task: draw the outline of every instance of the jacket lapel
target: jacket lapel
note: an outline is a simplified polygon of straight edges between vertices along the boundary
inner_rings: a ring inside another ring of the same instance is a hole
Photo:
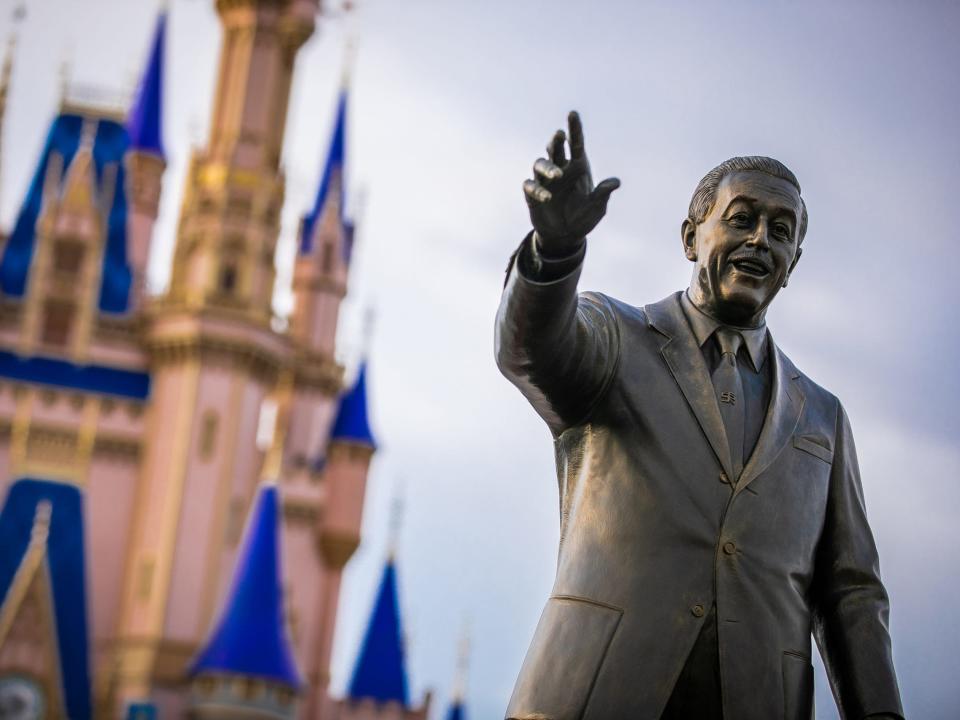
[[[748,461],[736,486],[736,494],[741,492],[772,463],[793,434],[801,415],[806,400],[796,381],[800,374],[773,341],[772,336],[767,336],[773,348],[774,367],[773,390],[764,423],[754,451]]]
[[[678,292],[661,301],[644,307],[648,321],[664,338],[660,351],[728,477],[734,477],[727,438],[708,369],[681,307]]]

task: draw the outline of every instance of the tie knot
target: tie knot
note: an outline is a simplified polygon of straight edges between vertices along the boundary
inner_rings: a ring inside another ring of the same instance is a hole
[[[743,339],[740,333],[727,327],[719,327],[716,331],[716,335],[722,356],[731,355],[733,360],[732,361],[735,365],[738,352],[742,344]]]

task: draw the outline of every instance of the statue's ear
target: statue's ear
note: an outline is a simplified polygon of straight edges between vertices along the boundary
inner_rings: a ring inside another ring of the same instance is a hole
[[[786,288],[790,277],[800,258],[802,253],[802,247],[798,247],[794,260],[791,263],[789,267],[783,283],[782,287]]]
[[[684,220],[681,226],[681,236],[684,252],[687,259],[694,263],[697,259],[696,244],[696,225],[689,218]]]

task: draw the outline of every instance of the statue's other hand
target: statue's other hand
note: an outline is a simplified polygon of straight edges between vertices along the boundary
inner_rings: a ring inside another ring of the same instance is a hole
[[[570,159],[566,158],[565,147],[566,135],[563,130],[557,130],[547,147],[548,158],[540,158],[533,164],[534,178],[526,180],[523,186],[533,226],[537,234],[540,250],[549,256],[560,257],[572,254],[605,215],[610,194],[620,186],[618,178],[608,178],[594,187],[585,151],[581,121],[575,110],[568,115]]]

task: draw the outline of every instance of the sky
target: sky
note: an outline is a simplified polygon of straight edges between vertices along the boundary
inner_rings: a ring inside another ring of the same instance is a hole
[[[493,362],[493,324],[507,258],[530,227],[520,186],[571,107],[580,110],[595,179],[615,174],[623,182],[591,240],[581,285],[642,306],[687,285],[690,268],[681,251],[679,228],[695,184],[706,171],[731,155],[764,154],[783,160],[799,177],[811,218],[802,261],[767,317],[772,335],[801,370],[842,398],[854,428],[868,509],[889,594],[894,657],[908,718],[952,719],[960,702],[960,615],[951,608],[960,591],[960,525],[954,516],[960,506],[960,347],[954,296],[960,286],[955,209],[960,150],[959,6],[956,2],[743,0],[666,2],[472,0],[361,0],[349,19],[331,3],[297,61],[283,161],[289,184],[278,256],[277,314],[289,313],[294,232],[314,193],[327,144],[347,35],[357,36],[348,139],[350,202],[364,196],[362,226],[340,329],[340,358],[353,368],[363,348],[363,317],[371,310],[376,322],[367,346],[372,420],[380,444],[368,487],[363,543],[346,571],[334,652],[333,687],[346,685],[385,559],[393,500],[404,499],[398,573],[413,695],[434,690],[434,718],[442,717],[453,681],[458,639],[466,625],[471,641],[467,702],[472,718],[500,718],[554,576],[559,525],[552,447],[547,429]],[[120,98],[129,95],[143,63],[158,4],[152,0],[34,0],[28,3],[3,133],[0,224],[11,225],[59,98],[61,67],[67,60],[71,81]],[[161,292],[168,276],[186,160],[206,136],[220,32],[212,0],[171,0],[164,141],[170,158],[151,260],[150,286]],[[817,717],[838,717],[818,664]],[[13,1],[0,2],[0,38],[10,32]]]

